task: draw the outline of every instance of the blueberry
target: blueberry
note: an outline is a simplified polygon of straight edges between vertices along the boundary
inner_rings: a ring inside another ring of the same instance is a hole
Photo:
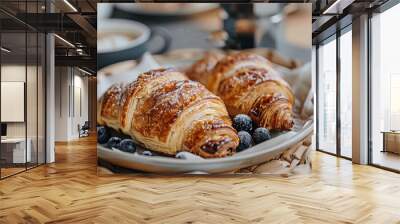
[[[239,140],[239,145],[236,150],[238,152],[242,151],[252,146],[252,138],[250,134],[248,132],[244,131],[240,131],[238,134]]]
[[[131,139],[124,139],[120,142],[119,147],[119,149],[122,151],[132,153],[136,152],[136,146],[133,140]]]
[[[256,144],[258,144],[267,140],[271,139],[271,135],[268,129],[263,127],[262,127],[255,129],[255,130],[252,136],[255,143]]]
[[[120,148],[121,139],[118,137],[112,137],[108,140],[107,145],[110,148]]]
[[[237,114],[233,119],[233,126],[238,132],[242,131],[251,132],[253,128],[253,123],[251,119],[248,115],[242,114]]]
[[[146,150],[147,151],[143,151],[142,154],[142,155],[147,156],[152,156],[152,153],[151,152]]]
[[[127,135],[123,134],[120,132],[112,128],[108,128],[108,132],[110,137],[119,137],[121,139],[131,139],[131,137]]]
[[[109,139],[109,133],[105,127],[104,126],[100,126],[98,127],[97,128],[97,140],[99,144],[103,144],[107,143],[107,142]]]

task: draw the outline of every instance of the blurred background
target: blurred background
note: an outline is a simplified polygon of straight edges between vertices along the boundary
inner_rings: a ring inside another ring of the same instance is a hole
[[[193,48],[210,49],[214,48],[229,49],[241,49],[262,47],[274,49],[287,58],[294,58],[303,62],[311,61],[311,45],[312,7],[311,3],[306,4],[266,3],[242,4],[206,3],[165,3],[161,4],[147,3],[102,3],[98,5],[98,33],[102,34],[101,25],[102,21],[113,19],[133,20],[144,24],[152,30],[162,34],[163,38],[156,36],[149,41],[148,47],[150,52],[155,52],[163,46],[167,40],[171,43],[166,47],[170,50],[185,48]],[[109,43],[98,36],[98,49]],[[117,42],[122,43],[121,38]]]

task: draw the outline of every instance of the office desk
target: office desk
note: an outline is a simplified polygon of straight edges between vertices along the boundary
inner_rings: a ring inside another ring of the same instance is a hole
[[[20,163],[31,162],[31,148],[32,142],[30,138],[27,138],[25,143],[25,138],[4,138],[6,139],[1,139],[1,156],[6,162],[7,163]],[[26,148],[26,152],[25,153],[25,148],[26,142],[28,143]]]
[[[400,154],[400,131],[383,131],[383,152],[390,152]]]

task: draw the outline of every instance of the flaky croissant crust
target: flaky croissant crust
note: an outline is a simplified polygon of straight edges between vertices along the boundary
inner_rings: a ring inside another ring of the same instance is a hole
[[[119,116],[120,108],[120,101],[123,88],[123,84],[114,84],[109,88],[103,96],[101,102],[102,100],[102,104],[100,108],[100,114],[98,114],[98,124],[102,124],[106,123],[111,127],[118,130],[119,124],[118,120]]]
[[[219,52],[215,51],[206,52],[202,59],[198,61],[186,71],[186,75],[187,75],[189,79],[198,81],[207,87],[208,82],[211,77],[210,73],[218,62],[218,61],[222,59],[225,55]]]
[[[211,71],[210,77],[206,86],[212,92],[216,93],[221,81],[226,78],[232,76],[235,71],[243,67],[254,67],[268,69],[270,68],[270,63],[264,58],[258,55],[246,53],[237,53],[235,54],[231,54],[224,57],[220,60],[218,62],[215,66]]]
[[[170,130],[180,115],[188,108],[202,101],[209,101],[214,100],[222,102],[219,97],[212,94],[201,85],[199,83],[188,80],[178,81],[175,80],[160,86],[150,93],[148,97],[138,102],[137,109],[134,113],[134,122],[132,126],[134,128],[143,135],[147,137],[156,137],[161,141],[166,142]]]
[[[159,69],[151,70],[142,74],[138,76],[137,80],[128,84],[125,88],[121,97],[121,107],[119,119],[121,130],[126,134],[130,134],[132,120],[133,110],[136,106],[137,102],[142,98],[146,98],[153,90],[153,88],[157,88],[158,85],[162,85],[167,82],[174,80],[184,80],[188,79],[183,74],[172,69],[168,68],[169,69]]]
[[[213,69],[203,70],[203,74],[207,77],[206,87],[211,91],[222,98],[231,116],[243,113],[251,116],[256,123],[260,126],[272,129],[285,130],[291,129],[294,125],[292,109],[295,99],[292,91],[287,82],[282,79],[279,75],[272,67],[271,63],[266,59],[258,55],[247,53],[236,53],[227,56],[218,61]],[[197,71],[199,74],[202,67],[193,68],[199,64],[195,63],[189,71]],[[207,64],[208,57],[204,57],[202,63]]]
[[[136,81],[129,84],[120,92],[119,115],[117,121],[104,120],[106,124],[115,123],[119,123],[118,127],[122,132],[131,136],[137,142],[150,149],[161,152],[165,154],[174,155],[180,151],[189,151],[206,158],[223,157],[234,153],[239,141],[236,131],[232,128],[230,119],[227,111],[221,99],[209,91],[202,84],[187,79],[183,74],[171,69],[157,69],[141,74]],[[105,100],[112,96],[103,96]],[[103,102],[102,107],[108,105]],[[107,93],[112,93],[112,91],[107,91]]]

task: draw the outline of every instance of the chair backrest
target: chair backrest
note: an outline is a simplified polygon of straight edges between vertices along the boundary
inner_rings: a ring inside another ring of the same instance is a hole
[[[89,129],[90,128],[90,124],[89,121],[85,121],[85,122],[82,127],[82,129]]]

